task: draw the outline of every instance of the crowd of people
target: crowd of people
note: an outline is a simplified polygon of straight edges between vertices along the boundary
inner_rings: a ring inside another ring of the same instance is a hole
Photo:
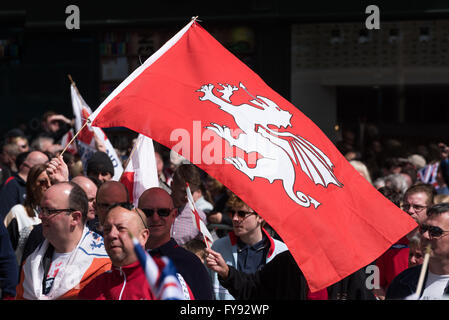
[[[287,246],[273,228],[259,214],[217,180],[184,159],[163,148],[155,148],[159,185],[145,190],[141,195],[135,208],[130,202],[129,191],[121,182],[113,180],[114,168],[107,154],[99,150],[83,165],[79,154],[66,152],[61,156],[63,135],[73,126],[73,121],[55,112],[47,112],[42,117],[41,131],[31,136],[23,129],[14,128],[3,135],[0,163],[0,253],[0,299],[153,300],[157,298],[148,282],[136,255],[130,232],[156,262],[169,258],[176,270],[176,275],[186,300],[279,299],[319,300],[336,299],[407,299],[413,296],[416,290],[426,248],[430,248],[430,260],[420,299],[444,299],[449,291],[449,147],[442,143],[405,148],[399,140],[379,138],[375,135],[359,144],[353,131],[345,131],[337,146],[349,162],[384,196],[407,213],[418,223],[419,227],[406,235],[372,263],[379,271],[378,286],[367,286],[367,266],[319,292],[312,292]],[[190,187],[199,215],[214,237],[212,247],[207,248],[199,231],[192,223],[192,214],[186,195],[186,182]]]

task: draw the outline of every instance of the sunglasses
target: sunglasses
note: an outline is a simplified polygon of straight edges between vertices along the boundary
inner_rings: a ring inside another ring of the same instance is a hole
[[[448,233],[449,231],[444,230],[439,227],[423,224],[419,226],[419,230],[421,234],[425,234],[423,233],[428,232],[429,236],[432,238],[437,238],[441,237],[444,233]]]
[[[256,214],[256,212],[252,212],[241,210],[228,210],[227,212],[230,217],[232,217],[236,214],[237,214],[239,218],[245,218],[253,214]]]
[[[169,215],[173,209],[167,208],[141,208],[141,209],[147,217],[152,217],[156,211],[159,216],[160,217],[165,217],[169,216]]]
[[[144,220],[132,203],[126,202],[122,202],[118,203],[114,203],[108,206],[107,210],[108,212],[113,209],[117,207],[121,207],[131,211],[134,210],[137,214],[141,220],[145,228],[148,229],[147,223]]]

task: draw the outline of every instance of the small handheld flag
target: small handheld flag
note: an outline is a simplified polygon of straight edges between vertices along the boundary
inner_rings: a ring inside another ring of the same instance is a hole
[[[213,243],[213,239],[209,231],[204,223],[201,219],[196,208],[194,200],[188,183],[186,183],[186,190],[188,202],[190,206],[192,213],[192,218],[194,226],[200,231],[203,235],[204,240],[207,247],[210,248],[211,244]]]
[[[161,257],[161,269],[156,263],[154,259],[144,250],[136,238],[131,234],[129,234],[133,242],[136,255],[143,269],[148,282],[152,291],[155,295],[157,300],[184,300],[184,296],[182,290],[181,285],[176,275],[176,270],[172,262],[166,257]]]

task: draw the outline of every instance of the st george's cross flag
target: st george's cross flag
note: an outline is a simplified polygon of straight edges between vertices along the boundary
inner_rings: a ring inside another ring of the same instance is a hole
[[[141,134],[136,138],[135,147],[119,181],[127,187],[129,196],[129,201],[133,203],[137,208],[139,196],[146,190],[153,187],[158,187],[159,185],[154,147],[152,139],[151,139]]]
[[[200,217],[196,207],[195,203],[189,184],[187,183],[186,187],[186,191],[188,203],[190,207],[192,215],[192,221],[194,226],[198,231],[202,233],[204,241],[205,244],[207,248],[210,248],[213,242],[213,238],[202,219]]]
[[[355,170],[320,129],[298,109],[268,86],[259,76],[227,50],[196,22],[192,20],[118,86],[89,118],[95,127],[123,126],[147,136],[172,149],[220,181],[267,221],[277,232],[285,242],[303,273],[312,292],[325,288],[371,263],[398,240],[416,227],[415,221],[384,197]]]
[[[112,145],[106,135],[101,128],[95,127],[91,127],[89,124],[83,128],[76,138],[77,145],[77,149],[81,157],[84,169],[85,171],[86,169],[87,162],[97,150],[95,142],[95,139],[99,139],[105,146],[106,152],[111,160],[114,167],[114,173],[113,180],[118,181],[123,171],[121,161]],[[90,108],[84,100],[73,83],[71,85],[71,96],[73,113],[75,117],[75,128],[77,132],[81,129],[87,119],[92,112]]]

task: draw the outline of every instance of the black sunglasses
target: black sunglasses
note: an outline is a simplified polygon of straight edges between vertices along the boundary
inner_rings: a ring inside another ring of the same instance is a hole
[[[419,230],[421,234],[425,234],[423,233],[428,232],[430,237],[435,238],[441,237],[443,234],[449,232],[440,228],[440,227],[423,224],[419,226]]]
[[[156,211],[159,216],[160,217],[165,217],[169,216],[169,215],[173,209],[167,208],[141,208],[141,209],[147,217],[152,217]]]
[[[227,210],[228,215],[231,217],[232,217],[236,214],[241,218],[245,218],[253,214],[256,214],[256,212],[252,212],[241,210]]]
[[[131,211],[134,210],[137,214],[141,220],[145,228],[148,229],[147,223],[144,220],[132,203],[126,202],[122,202],[118,203],[114,203],[108,206],[107,210],[108,212],[113,209],[117,207],[121,207]]]

